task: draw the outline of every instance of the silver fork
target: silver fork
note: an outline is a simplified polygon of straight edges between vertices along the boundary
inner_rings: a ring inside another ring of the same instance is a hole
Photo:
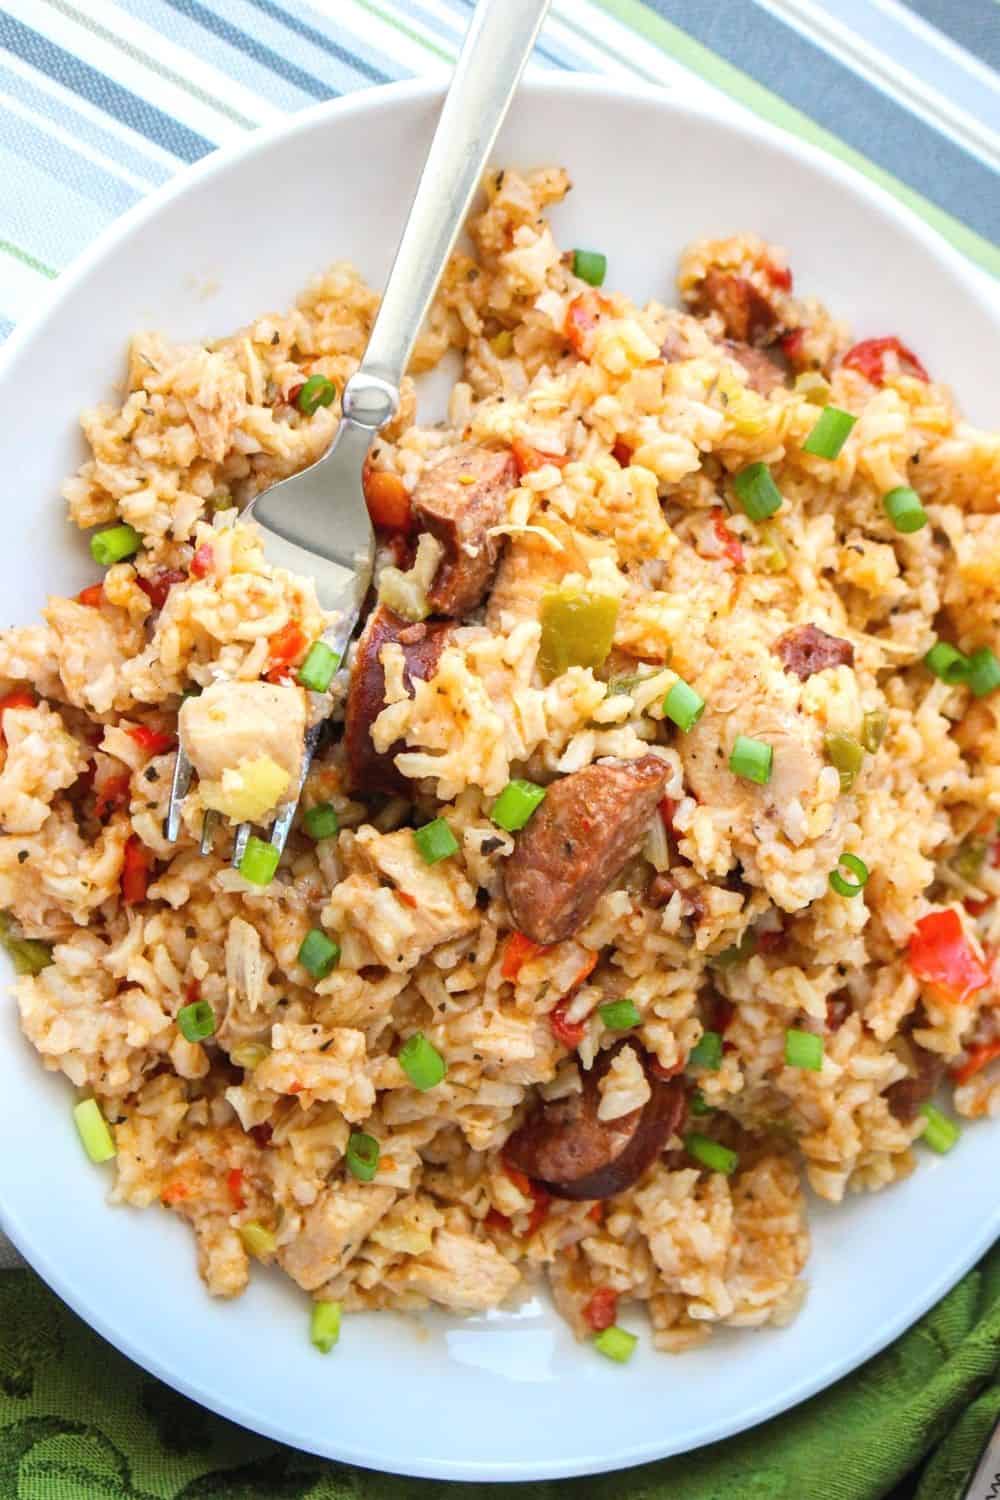
[[[258,495],[243,513],[262,528],[265,554],[270,564],[314,578],[320,605],[336,617],[323,639],[342,661],[356,625],[374,569],[374,537],[361,486],[362,466],[373,439],[399,408],[399,386],[414,344],[551,0],[479,0],[457,63],[363,359],[343,390],[341,422],[329,451],[315,464]],[[284,847],[322,730],[324,697],[312,694],[299,783],[272,823],[270,842],[280,852]],[[175,842],[180,830],[182,804],[192,781],[192,764],[179,746],[170,791],[164,837]],[[252,830],[245,822],[236,831],[232,863],[240,864]],[[206,812],[199,845],[203,854],[211,848],[216,819]]]

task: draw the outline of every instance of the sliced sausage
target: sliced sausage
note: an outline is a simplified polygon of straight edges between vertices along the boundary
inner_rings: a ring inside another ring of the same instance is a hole
[[[774,390],[785,385],[785,372],[770,355],[748,343],[744,343],[731,339],[726,339],[722,342],[726,353],[743,367],[749,377],[748,382],[751,389],[763,396],[767,396]]]
[[[758,346],[773,342],[780,324],[780,314],[773,302],[747,278],[713,269],[706,274],[700,288],[697,306],[701,312],[716,311],[722,317],[728,337],[740,343]]]
[[[581,1093],[539,1105],[503,1148],[505,1161],[539,1183],[553,1196],[575,1200],[608,1198],[630,1187],[660,1154],[670,1137],[681,1129],[686,1110],[685,1084],[679,1079],[664,1081],[652,1069],[650,1057],[635,1040],[625,1039],[600,1054],[584,1077]],[[598,1087],[619,1051],[630,1045],[640,1057],[652,1095],[643,1106],[615,1120],[603,1121],[597,1117],[601,1097]]]
[[[852,644],[844,639],[832,636],[810,622],[787,632],[776,642],[774,649],[787,671],[795,674],[802,680],[806,680],[815,673],[829,667],[844,665],[852,666],[854,662],[854,649]]]
[[[445,552],[427,596],[433,612],[459,618],[478,606],[486,594],[496,569],[500,549],[498,539],[488,533],[503,519],[508,494],[518,485],[516,461],[508,450],[494,451],[469,444],[433,465],[423,475],[413,496],[413,513],[419,530],[431,533],[442,545]]]
[[[913,1071],[912,1075],[893,1084],[884,1092],[892,1115],[901,1123],[910,1124],[916,1117],[922,1105],[932,1098],[946,1071],[946,1061],[939,1055],[908,1039],[907,1046]]]
[[[671,774],[662,759],[648,754],[637,761],[592,764],[553,783],[535,816],[517,836],[515,847],[504,868],[505,893],[515,927],[533,941],[547,945],[568,938],[584,923],[602,894],[637,851]]]
[[[372,612],[357,645],[352,665],[345,719],[345,747],[353,787],[360,792],[382,792],[392,794],[405,790],[408,783],[395,766],[394,759],[406,746],[399,740],[382,753],[377,752],[371,737],[372,725],[385,706],[385,674],[379,657],[384,646],[393,643],[401,645],[404,656],[404,683],[412,695],[412,679],[427,679],[433,675],[441,654],[451,635],[452,627],[446,622],[412,624],[380,604]]]

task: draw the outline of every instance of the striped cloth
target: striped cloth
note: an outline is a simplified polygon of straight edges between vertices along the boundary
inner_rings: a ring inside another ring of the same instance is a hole
[[[409,75],[447,73],[468,19],[471,0],[0,0],[0,171],[0,339],[41,300],[50,281],[111,221],[144,194],[217,146],[319,100]],[[815,0],[556,0],[533,66],[653,80],[713,101],[719,109],[747,108],[847,159],[907,202],[980,265],[1000,274],[1000,3],[989,0]]]

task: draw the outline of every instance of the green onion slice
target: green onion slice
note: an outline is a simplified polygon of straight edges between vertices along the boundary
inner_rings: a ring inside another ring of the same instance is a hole
[[[1000,661],[991,649],[983,647],[972,652],[968,659],[968,684],[974,696],[978,698],[984,697],[993,692],[1000,686]]]
[[[598,1007],[598,1012],[605,1027],[612,1030],[627,1030],[639,1025],[641,1018],[640,1012],[631,999],[604,1003]]]
[[[40,940],[28,939],[20,936],[20,929],[14,918],[8,913],[0,911],[0,944],[8,953],[12,961],[15,972],[19,975],[36,975],[53,963],[52,946]]]
[[[607,264],[607,257],[601,252],[574,249],[573,254],[572,269],[574,275],[593,286],[598,287],[602,285],[606,276]]]
[[[432,865],[456,853],[459,847],[458,843],[450,827],[444,818],[440,817],[413,831],[413,837],[418,850],[425,862]]]
[[[418,1031],[405,1042],[398,1055],[399,1061],[411,1084],[420,1091],[426,1091],[434,1087],[444,1079],[447,1069],[445,1061],[436,1048]]]
[[[684,1138],[685,1149],[696,1161],[714,1171],[729,1175],[735,1171],[739,1161],[738,1153],[697,1132],[690,1132]]]
[[[888,717],[886,712],[882,710],[869,710],[862,716],[861,743],[866,752],[874,754],[880,747],[885,735],[888,724]]]
[[[812,1071],[820,1071],[822,1067],[824,1050],[823,1038],[815,1033],[789,1027],[785,1033],[785,1061],[787,1066]]]
[[[723,1040],[720,1033],[713,1031],[705,1031],[695,1046],[691,1051],[688,1058],[688,1063],[713,1071],[718,1070],[721,1066],[723,1055]]]
[[[328,937],[322,929],[314,928],[307,933],[300,946],[297,957],[299,962],[314,979],[321,980],[329,974],[339,959],[341,951],[339,945]]]
[[[88,1156],[93,1163],[100,1164],[116,1156],[116,1147],[112,1133],[95,1098],[87,1098],[74,1107],[73,1116],[81,1141]]]
[[[93,535],[90,540],[90,549],[93,559],[99,566],[108,567],[132,556],[138,551],[142,543],[141,535],[131,526],[123,523],[104,530]]]
[[[364,1182],[371,1182],[377,1173],[380,1155],[380,1145],[375,1137],[365,1132],[355,1131],[350,1134],[346,1154],[346,1162],[348,1169],[355,1178]]]
[[[911,487],[899,486],[888,492],[883,498],[883,507],[889,519],[897,531],[903,534],[912,534],[926,526],[929,517],[923,507],[919,496]]]
[[[715,1112],[715,1108],[707,1102],[701,1090],[697,1089],[691,1094],[689,1107],[690,1113],[694,1116],[705,1116]]]
[[[869,878],[869,870],[859,856],[845,851],[840,857],[838,868],[830,873],[829,882],[835,893],[846,898],[851,898],[861,893]],[[841,868],[847,869],[855,878],[854,882],[847,880],[841,873]]]
[[[324,374],[314,374],[305,381],[296,398],[296,405],[303,414],[310,416],[321,406],[329,406],[334,400],[336,393],[336,386]]]
[[[969,669],[969,660],[951,644],[938,640],[924,657],[924,665],[938,678],[950,685],[956,685],[967,680]]]
[[[757,944],[757,938],[753,930],[748,928],[744,933],[738,943],[709,958],[709,962],[714,966],[723,969],[728,969],[750,958],[756,950]]]
[[[281,851],[255,835],[251,834],[239,866],[239,873],[250,883],[261,886],[266,886],[271,882],[279,864]]]
[[[335,836],[339,830],[339,818],[331,803],[319,803],[307,809],[303,816],[303,824],[307,833],[314,839],[318,841]]]
[[[920,1112],[927,1122],[921,1138],[933,1150],[939,1154],[946,1154],[956,1145],[961,1133],[959,1126],[952,1120],[946,1116],[931,1103],[922,1105]]]
[[[324,1354],[329,1353],[339,1341],[341,1326],[342,1303],[338,1301],[318,1300],[314,1303],[310,1326],[310,1337],[312,1344]]]
[[[812,455],[832,460],[838,457],[857,419],[854,415],[828,404],[822,410],[819,418],[803,444],[803,451]]]
[[[310,690],[321,693],[327,690],[339,664],[340,657],[323,641],[316,641],[311,646],[297,673],[297,679],[300,684]]]
[[[839,771],[841,791],[846,793],[851,790],[864,761],[864,750],[862,744],[852,736],[840,733],[833,733],[825,736],[825,746],[827,757],[831,764]]]
[[[245,1223],[239,1227],[238,1232],[245,1248],[248,1253],[259,1259],[274,1253],[277,1248],[277,1241],[273,1232],[256,1220],[252,1220]]]
[[[735,740],[729,760],[729,767],[734,774],[761,785],[767,784],[771,777],[773,762],[773,748],[764,742],[739,734]]]
[[[177,1013],[176,1019],[178,1028],[186,1041],[193,1043],[197,1043],[215,1034],[216,1020],[213,1008],[207,1001],[200,1000],[181,1007]]]
[[[665,696],[662,707],[664,715],[685,732],[691,730],[698,722],[702,716],[706,706],[705,701],[684,679],[678,678]]]
[[[969,836],[959,847],[951,863],[954,870],[962,879],[969,883],[975,883],[981,873],[989,846],[985,839]]]
[[[782,502],[781,495],[766,464],[758,461],[737,472],[733,477],[733,487],[743,509],[750,519],[757,521],[765,520],[778,511]]]
[[[612,1325],[593,1337],[593,1345],[604,1357],[619,1363],[626,1363],[632,1356],[638,1341],[637,1336],[616,1325]]]
[[[523,828],[546,795],[546,789],[528,780],[515,779],[510,781],[497,798],[490,812],[491,820],[499,827],[509,832],[515,832]]]

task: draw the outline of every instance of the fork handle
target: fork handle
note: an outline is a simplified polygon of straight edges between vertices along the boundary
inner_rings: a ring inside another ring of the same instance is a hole
[[[398,405],[400,383],[414,344],[466,215],[519,79],[551,0],[479,0],[459,57],[361,365],[344,392],[344,413],[350,420],[373,431],[390,419]]]

